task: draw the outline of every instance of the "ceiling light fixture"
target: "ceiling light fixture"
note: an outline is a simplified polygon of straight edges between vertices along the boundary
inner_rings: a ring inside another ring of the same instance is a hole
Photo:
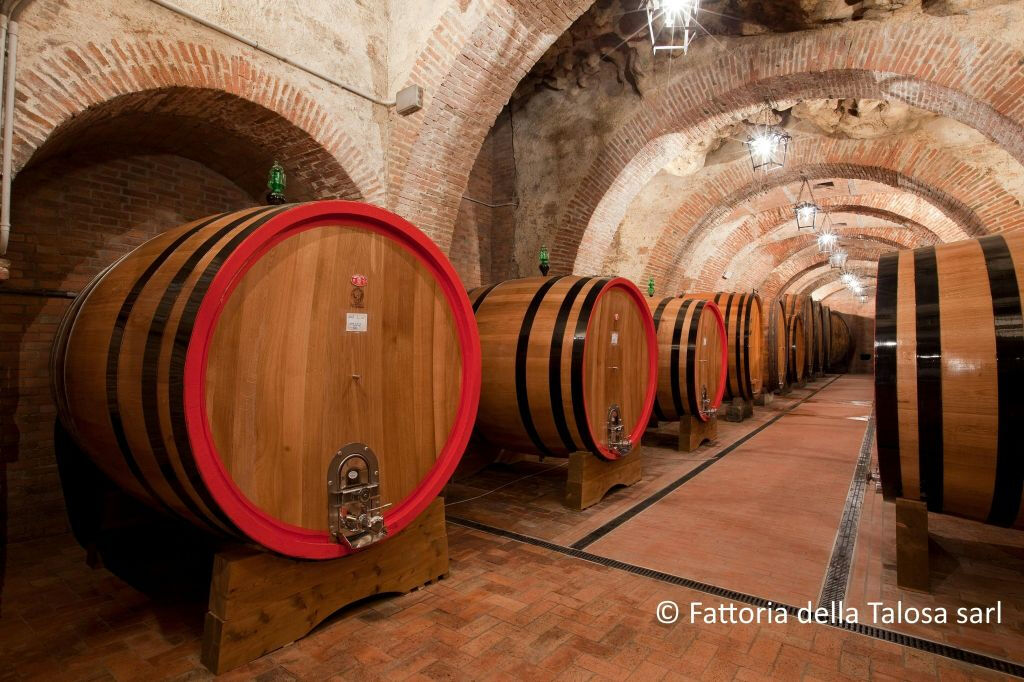
[[[806,177],[803,177],[797,199],[794,209],[798,230],[808,229],[812,230],[816,230],[816,218],[821,209],[817,204],[814,198],[812,189]],[[806,188],[808,199],[802,199]]]
[[[817,237],[817,242],[819,253],[831,253],[836,247],[838,243],[838,236],[832,232],[823,230]]]
[[[791,136],[773,122],[775,116],[774,107],[769,99],[756,117],[746,142],[754,173],[771,171],[784,166]]]
[[[696,16],[699,10],[700,0],[646,0],[645,4],[652,48],[655,55],[660,51],[676,51],[681,50],[686,53],[696,33]],[[664,36],[667,30],[668,36]]]
[[[840,249],[836,249],[831,254],[829,258],[829,264],[832,269],[841,269],[845,267],[848,257],[847,251]]]

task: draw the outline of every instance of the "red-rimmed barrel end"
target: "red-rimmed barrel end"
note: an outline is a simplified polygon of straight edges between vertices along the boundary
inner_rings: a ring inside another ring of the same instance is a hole
[[[342,200],[328,200],[296,205],[278,214],[250,235],[228,257],[212,281],[197,314],[186,357],[184,373],[184,396],[186,425],[198,470],[206,486],[222,509],[249,539],[273,551],[296,558],[329,559],[351,554],[353,550],[332,541],[326,532],[314,531],[275,520],[252,503],[229,476],[216,450],[207,416],[205,383],[207,358],[219,315],[242,275],[273,246],[298,232],[341,222],[389,237],[408,249],[436,278],[451,310],[462,353],[461,392],[453,426],[432,470],[405,499],[385,512],[385,525],[392,536],[414,521],[438,495],[455,470],[468,443],[476,417],[481,387],[481,351],[477,328],[469,300],[451,263],[436,245],[415,226],[394,213],[372,205]]]
[[[712,300],[706,300],[705,310],[710,308],[714,314],[720,334],[721,344],[721,360],[717,393],[711,406],[716,409],[721,405],[728,380],[728,340],[724,317],[718,305]],[[697,416],[703,421],[709,421],[710,417],[702,413]]]
[[[628,436],[631,443],[639,443],[646,429],[651,417],[656,396],[658,373],[658,348],[657,337],[652,314],[642,292],[631,280],[621,277],[616,277],[607,282],[595,301],[595,305],[606,292],[614,288],[623,288],[641,311],[641,319],[644,326],[648,349],[648,382],[641,415]],[[591,435],[598,448],[598,455],[604,459],[612,461],[622,458],[624,456],[610,450],[601,443],[600,434],[596,434],[591,427]],[[586,416],[588,427],[592,426],[589,411]],[[590,321],[588,321],[587,334],[589,339]],[[584,393],[586,381],[584,376]]]

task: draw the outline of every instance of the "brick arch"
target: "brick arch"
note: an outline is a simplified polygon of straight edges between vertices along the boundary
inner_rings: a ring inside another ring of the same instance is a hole
[[[395,210],[428,233],[443,250],[449,250],[460,203],[474,163],[485,137],[503,107],[508,103],[516,86],[560,35],[593,4],[594,0],[567,0],[557,3],[540,3],[530,0],[492,0],[483,11],[465,12],[453,8],[442,17],[416,61],[408,82],[425,86],[424,108],[418,113],[395,120],[391,143],[392,153],[390,181],[395,193],[390,203]]]
[[[826,257],[818,253],[816,249],[810,249],[793,255],[765,276],[763,280],[753,287],[761,293],[762,297],[769,300],[789,291],[794,283],[807,272],[829,268]],[[879,257],[882,253],[892,250],[887,247],[879,248],[864,248],[848,249],[849,257],[847,268],[859,272],[874,272]]]
[[[839,234],[862,234],[890,239],[901,248],[910,248],[937,243],[940,237],[927,226],[948,219],[932,206],[918,197],[900,192],[848,196],[818,201],[840,223],[843,215],[856,215],[870,218],[889,224],[870,228],[835,228]],[[700,257],[697,262],[704,265],[696,280],[695,289],[712,288],[725,271],[733,271],[753,253],[767,243],[778,240],[781,231],[797,232],[791,203],[762,211],[746,219],[725,238],[716,241],[717,245],[711,248],[705,244],[710,236],[695,245],[693,252],[709,255]]]
[[[890,193],[876,193],[818,200],[818,204],[827,209],[837,222],[843,222],[842,215],[855,215],[879,220],[890,225],[880,228],[909,249],[936,243],[940,241],[936,231],[955,230],[956,225],[932,205],[919,197],[898,190]],[[697,242],[690,253],[700,255],[690,259],[684,269],[684,273],[700,265],[700,272],[696,279],[696,288],[705,289],[714,285],[722,275],[763,244],[778,238],[778,233],[783,230],[798,231],[791,203],[761,211],[743,220],[722,239],[720,233],[724,225]],[[942,225],[942,229],[934,230],[930,225]]]
[[[835,271],[822,268],[810,270],[791,282],[785,291],[793,291],[810,295],[814,290],[831,282],[837,284],[841,287],[846,286],[838,281],[838,276]],[[853,266],[859,278],[867,284],[866,290],[873,287],[876,277],[875,263],[864,263]]]
[[[884,184],[921,197],[941,211],[959,229],[937,231],[941,241],[952,241],[1013,228],[1024,222],[1024,212],[1018,199],[999,184],[996,178],[969,165],[959,157],[934,146],[923,145],[913,140],[844,140],[814,137],[797,140],[784,169],[754,180],[747,158],[743,158],[709,169],[681,200],[678,208],[661,230],[647,269],[655,277],[666,278],[667,273],[674,272],[677,279],[685,275],[686,259],[703,256],[692,251],[694,244],[711,231],[737,206],[772,189],[798,182],[802,175],[811,179],[834,177],[867,180]]]
[[[796,235],[787,239],[765,246],[760,253],[749,259],[751,266],[730,282],[730,288],[741,291],[748,290],[761,285],[775,273],[780,273],[780,277],[787,278],[792,275],[795,264],[828,263],[828,254],[819,253],[815,238],[810,235]],[[863,235],[856,239],[848,240],[844,246],[851,261],[856,260],[866,253],[878,253],[903,248],[901,242],[879,236]]]
[[[778,268],[784,266],[788,260],[810,250],[817,253],[817,241],[815,236],[808,234],[800,234],[764,244],[749,254],[742,263],[742,269],[733,270],[738,276],[730,279],[727,288],[739,290],[748,290],[756,286]],[[843,248],[849,253],[853,249],[863,249],[867,247],[890,250],[906,248],[908,240],[897,238],[880,230],[858,229],[840,233],[844,240]],[[702,282],[688,288],[701,290]],[[823,254],[821,261],[826,261],[828,256]],[[713,288],[723,288],[720,284]]]
[[[810,295],[815,299],[823,302],[830,296],[847,288],[833,276],[827,273],[816,276],[815,278],[800,286],[799,290]],[[862,273],[860,276],[867,284],[865,291],[870,298],[873,294],[870,290],[875,287],[876,275],[872,273]]]
[[[597,268],[618,224],[615,220],[657,168],[642,163],[630,165],[635,158],[652,157],[652,164],[663,163],[664,154],[649,153],[648,146],[663,135],[683,132],[685,140],[692,140],[732,123],[757,110],[769,91],[776,100],[820,99],[845,97],[901,100],[907,104],[957,120],[980,131],[1018,160],[1024,162],[1024,100],[1012,94],[1024,85],[1024,75],[1018,67],[1024,55],[1005,43],[987,39],[971,39],[919,22],[847,26],[841,29],[766,36],[761,41],[691,59],[688,67],[669,85],[651,97],[595,159],[562,214],[552,250],[553,269],[582,271]]]
[[[87,120],[103,105],[132,107],[145,99],[149,106],[170,107],[177,92],[212,93],[194,98],[192,108],[179,109],[179,113],[196,121],[213,121],[218,112],[201,107],[202,102],[228,102],[230,111],[242,112],[250,127],[250,138],[268,148],[283,144],[298,166],[288,171],[301,174],[299,164],[308,164],[308,184],[319,195],[383,201],[384,189],[381,173],[306,88],[299,87],[265,71],[245,57],[221,52],[205,44],[158,39],[132,41],[116,38],[107,43],[89,43],[87,47],[64,44],[48,48],[19,74],[18,91],[19,100],[14,133],[14,166],[17,171],[62,127],[80,125],[75,119]],[[145,112],[145,104],[135,111]]]

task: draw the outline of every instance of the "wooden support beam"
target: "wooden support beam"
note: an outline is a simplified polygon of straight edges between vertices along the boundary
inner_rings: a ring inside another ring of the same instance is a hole
[[[679,422],[679,430],[678,451],[683,452],[691,452],[699,447],[704,441],[713,441],[717,436],[717,417],[712,417],[706,422],[691,415],[684,415]]]
[[[570,454],[565,502],[568,507],[580,511],[598,503],[611,488],[617,485],[631,485],[640,481],[642,476],[641,463],[641,449],[637,447],[625,457],[611,461],[602,459],[590,452],[575,452]]]
[[[922,501],[897,498],[896,503],[897,584],[900,588],[930,592],[928,521],[927,505]]]
[[[211,581],[209,610],[206,616],[201,657],[202,663],[215,674],[226,672],[301,638],[337,610],[369,596],[385,593],[406,593],[447,576],[449,565],[443,498],[432,503],[422,515],[399,534],[346,557],[324,561],[297,560],[239,545],[216,554]]]

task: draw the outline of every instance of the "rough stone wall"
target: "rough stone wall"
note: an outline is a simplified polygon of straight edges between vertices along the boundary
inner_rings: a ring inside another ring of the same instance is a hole
[[[492,134],[485,140],[471,172],[468,185],[459,207],[449,258],[467,289],[489,282],[492,260],[492,241],[493,221],[495,209],[490,206],[494,201],[493,184],[494,147]]]
[[[67,522],[52,444],[55,411],[50,392],[49,354],[57,324],[69,303],[68,299],[16,296],[3,293],[13,288],[38,288],[79,291],[93,276],[118,257],[166,229],[203,216],[254,205],[254,199],[224,177],[195,162],[173,155],[123,157],[94,163],[59,158],[27,170],[16,179],[12,221],[19,228],[12,233],[8,254],[12,262],[11,280],[0,288],[0,449],[4,479],[0,481],[0,513],[7,517],[0,530],[10,540],[25,539],[65,531]]]
[[[469,177],[469,184],[460,204],[449,257],[467,288],[491,283],[518,276],[518,267],[514,261],[515,197],[514,181],[516,174],[511,127],[507,109],[500,117],[486,138]]]

